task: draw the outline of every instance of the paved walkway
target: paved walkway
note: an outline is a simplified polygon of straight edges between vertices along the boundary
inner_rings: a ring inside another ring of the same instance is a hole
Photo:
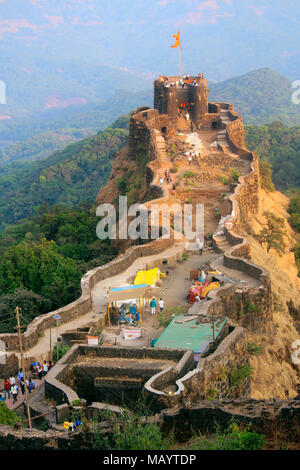
[[[25,400],[25,394],[23,395],[19,386],[19,392],[18,394],[16,403],[13,403],[13,400],[12,395],[9,399],[7,398],[5,402],[9,409],[15,410],[19,408]],[[30,397],[32,394],[32,396],[36,393],[38,388],[44,383],[44,378],[41,380],[33,378],[34,384],[35,382],[36,387],[35,391],[31,392]],[[30,379],[30,374],[29,377]]]
[[[110,287],[116,287],[128,284],[130,278],[136,275],[138,271],[145,269],[148,263],[152,263],[158,260],[166,259],[174,257],[184,249],[185,243],[182,242],[158,254],[150,256],[142,257],[135,260],[132,265],[127,268],[127,270],[117,275],[101,281],[93,288],[92,293],[92,299],[94,310],[97,312],[102,312],[106,310],[106,295]]]
[[[262,283],[260,281],[248,275],[241,271],[232,269],[224,266],[223,261],[224,257],[225,256],[221,255],[212,263],[211,262],[211,267],[220,271],[227,277],[239,286],[252,287],[250,288],[257,287]],[[244,281],[244,283],[242,282],[240,281]]]
[[[49,360],[50,346],[50,329],[45,329],[43,336],[39,340],[37,344],[30,349],[25,351],[24,358],[31,358],[38,362],[42,362],[45,360]],[[59,325],[58,332],[59,336],[66,331],[75,329],[87,326],[91,323],[95,322],[100,317],[94,311],[90,311],[90,312],[75,319],[67,323]],[[52,348],[56,341],[56,327],[51,328],[52,344]]]

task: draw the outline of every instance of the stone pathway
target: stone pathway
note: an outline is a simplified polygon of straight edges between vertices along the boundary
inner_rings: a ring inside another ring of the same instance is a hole
[[[9,409],[15,410],[19,408],[23,403],[25,400],[25,394],[23,395],[19,386],[19,394],[18,394],[16,403],[13,403],[13,399],[12,396],[8,400],[8,397],[5,402]],[[32,396],[36,393],[38,389],[44,382],[44,378],[41,380],[33,378],[34,384],[35,382],[36,387],[35,391],[31,392],[30,396]]]

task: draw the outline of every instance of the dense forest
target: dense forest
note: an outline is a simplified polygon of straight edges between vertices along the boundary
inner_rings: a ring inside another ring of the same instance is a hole
[[[210,93],[209,100],[230,103],[234,104],[236,110],[243,118],[245,124],[254,125],[263,125],[280,119],[285,125],[300,125],[300,106],[292,103],[292,85],[290,80],[276,72],[267,68],[263,68],[248,73],[242,76],[233,78],[219,83],[209,83]]]
[[[112,160],[116,152],[126,145],[128,136],[127,126],[128,118],[118,121],[112,127],[105,130],[92,137],[84,139],[68,146],[62,152],[57,152],[45,159],[34,162],[12,164],[0,169],[0,231],[7,225],[34,214],[37,207],[45,203],[53,205],[60,203],[67,203],[70,207],[78,205],[82,201],[94,202],[99,188],[106,183],[111,171]],[[125,128],[116,127],[121,125]]]
[[[36,316],[58,308],[71,302],[80,296],[80,279],[87,270],[111,261],[116,255],[109,240],[103,241],[98,239],[96,233],[97,220],[94,204],[99,187],[105,184],[110,174],[112,161],[116,152],[126,145],[128,136],[128,122],[129,118],[126,114],[120,118],[110,127],[94,136],[68,146],[62,151],[36,162],[15,163],[0,169],[0,212],[1,216],[0,229],[0,332],[14,331],[15,320],[12,314],[17,304],[21,307],[23,317],[28,323]]]
[[[70,209],[63,205],[54,205],[44,204],[40,206],[35,216],[25,219],[14,225],[8,226],[0,235],[0,332],[14,332],[15,319],[12,313],[18,304],[21,308],[25,319],[29,323],[34,317],[65,305],[74,300],[80,296],[80,280],[83,274],[90,268],[104,264],[112,260],[116,254],[109,240],[103,241],[98,239],[96,235],[96,226],[99,221],[95,215],[95,208],[90,204],[82,204],[77,207]]]
[[[246,126],[246,143],[248,148],[255,151],[259,156],[261,160],[266,160],[271,164],[273,172],[273,180],[277,189],[281,191],[285,191],[292,188],[300,188],[300,126],[291,127],[287,127],[280,122],[275,122],[271,124],[263,126]]]

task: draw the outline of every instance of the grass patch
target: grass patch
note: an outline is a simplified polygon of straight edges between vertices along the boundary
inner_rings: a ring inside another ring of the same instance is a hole
[[[181,306],[174,306],[176,307],[166,308],[161,312],[159,312],[157,318],[159,328],[160,327],[167,327],[175,316],[181,315],[186,313],[186,308]]]
[[[258,355],[262,354],[263,350],[263,346],[254,342],[248,342],[248,351],[250,355]]]
[[[184,172],[183,177],[187,179],[193,178],[195,175],[195,173],[193,171],[189,170],[188,170]]]
[[[224,185],[229,185],[230,183],[230,182],[229,178],[225,176],[221,176],[220,179],[221,183]]]
[[[243,383],[245,379],[250,377],[252,372],[252,370],[251,366],[247,363],[245,364],[239,364],[236,366],[229,369],[229,385],[230,389],[234,389],[238,387]]]
[[[213,436],[201,435],[193,437],[188,443],[187,450],[262,450],[264,447],[266,439],[265,435],[257,433],[251,429],[251,425],[246,426],[243,428],[234,422],[222,433],[219,428]]]

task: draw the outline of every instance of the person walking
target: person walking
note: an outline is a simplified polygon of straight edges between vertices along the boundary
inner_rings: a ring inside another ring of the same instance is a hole
[[[42,366],[43,372],[44,377],[47,373],[49,369],[49,366],[46,360],[44,360],[44,362]]]
[[[20,370],[19,368],[18,377],[18,382],[21,383],[24,379],[24,375],[22,367]]]
[[[156,302],[155,297],[153,297],[150,303],[151,311],[151,315],[155,315],[156,313],[156,306],[157,306]]]
[[[42,380],[42,367],[40,363],[39,362],[37,366],[37,370],[39,377],[39,379]]]
[[[10,384],[11,388],[14,384],[15,385],[16,382],[14,377],[12,374],[9,379]]]
[[[162,298],[161,297],[159,301],[158,304],[159,302],[160,312],[162,312],[164,308],[164,302]]]
[[[35,384],[30,377],[27,382],[26,380],[27,383],[28,381],[27,386],[28,392],[31,393],[31,391],[35,390]]]
[[[14,405],[17,401],[18,391],[18,389],[15,383],[11,388],[11,391],[13,399],[13,403]]]
[[[25,385],[24,380],[25,379],[21,380],[20,385],[21,391],[24,396],[25,394]]]
[[[10,386],[11,388],[10,382],[8,378],[5,378],[4,383],[4,396],[6,401],[6,398],[10,399]]]

